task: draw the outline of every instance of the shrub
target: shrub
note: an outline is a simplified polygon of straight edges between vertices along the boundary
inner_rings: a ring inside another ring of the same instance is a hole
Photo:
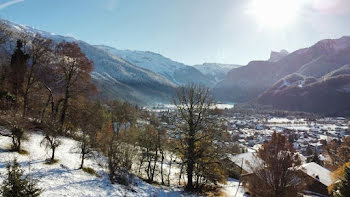
[[[37,182],[36,180],[32,180],[30,176],[29,175],[25,176],[23,176],[24,172],[25,171],[21,169],[19,164],[16,159],[15,159],[12,164],[8,163],[7,168],[7,177],[3,182],[3,184],[1,188],[1,192],[2,196],[7,197],[22,197],[26,196],[35,197],[39,196],[43,191],[41,188],[37,187]]]
[[[87,173],[91,175],[93,175],[97,177],[100,177],[94,169],[90,167],[83,167],[82,170]]]

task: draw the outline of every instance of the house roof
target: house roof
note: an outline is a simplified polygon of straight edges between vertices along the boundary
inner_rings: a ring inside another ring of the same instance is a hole
[[[314,178],[317,176],[319,177],[319,181],[323,184],[328,187],[328,186],[332,184],[331,173],[329,170],[321,166],[314,162],[309,163],[305,164],[302,165],[303,169],[301,170],[310,176]]]
[[[251,152],[249,152],[245,153],[239,154],[229,157],[231,161],[237,165],[237,166],[241,167],[241,164],[243,170],[249,173],[251,173],[253,172],[251,168],[252,167],[257,166],[261,164],[261,159],[258,157],[257,157],[255,153]],[[243,166],[242,163],[242,159],[243,161]]]

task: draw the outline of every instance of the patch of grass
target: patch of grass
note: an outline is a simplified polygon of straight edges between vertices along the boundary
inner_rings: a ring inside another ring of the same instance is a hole
[[[202,185],[192,191],[189,192],[191,193],[198,194],[200,196],[204,195],[202,196],[215,197],[226,197],[225,193],[221,190],[222,188],[218,186],[212,185]]]
[[[91,175],[93,175],[100,178],[100,174],[99,176],[97,173],[93,168],[89,167],[83,167],[82,170],[87,173]]]
[[[44,164],[48,165],[52,165],[58,163],[59,160],[57,159],[53,159],[55,160],[46,160]]]
[[[24,155],[29,155],[30,154],[27,150],[21,149],[18,151],[19,154]]]
[[[29,155],[30,154],[27,150],[23,149],[21,149],[18,151],[14,149],[13,145],[7,145],[4,150],[10,152],[16,152],[22,155]]]

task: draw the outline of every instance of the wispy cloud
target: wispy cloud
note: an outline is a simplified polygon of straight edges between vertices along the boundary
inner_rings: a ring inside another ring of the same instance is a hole
[[[313,8],[323,13],[328,14],[334,14],[343,15],[350,14],[350,1],[348,0],[313,0]]]
[[[4,3],[0,3],[0,10],[1,10],[7,7],[17,3],[23,2],[25,0],[12,0]]]

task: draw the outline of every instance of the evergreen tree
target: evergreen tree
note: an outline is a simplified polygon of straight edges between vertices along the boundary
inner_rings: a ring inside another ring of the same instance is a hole
[[[333,196],[336,197],[349,197],[350,195],[350,167],[348,166],[346,166],[344,172],[344,177],[340,179],[340,181],[337,185],[334,191],[333,192]]]
[[[311,157],[311,162],[314,162],[322,166],[323,166],[323,162],[321,160],[317,151],[318,150],[314,151],[312,158]]]
[[[9,163],[7,166],[7,179],[4,180],[1,188],[1,192],[2,196],[7,197],[35,197],[39,196],[42,192],[43,191],[42,189],[37,187],[37,182],[32,180],[31,180],[30,176],[23,176],[24,172],[25,171],[21,169],[19,164],[15,158],[12,165]]]
[[[9,75],[10,77],[10,82],[12,86],[11,88],[12,92],[11,93],[15,96],[17,104],[18,104],[18,97],[21,92],[22,94],[23,88],[23,84],[26,71],[27,67],[27,61],[29,58],[29,56],[23,52],[23,43],[20,39],[19,41],[18,39],[16,48],[11,58],[10,71]]]

